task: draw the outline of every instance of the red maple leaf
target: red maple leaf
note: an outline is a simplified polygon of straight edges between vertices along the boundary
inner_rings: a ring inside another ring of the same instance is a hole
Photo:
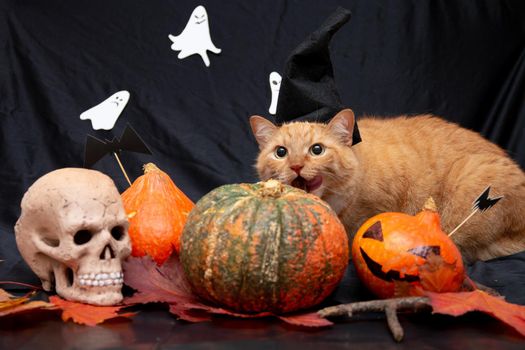
[[[125,305],[117,306],[98,306],[74,302],[65,300],[57,296],[49,297],[50,302],[58,308],[62,310],[62,319],[64,322],[70,319],[76,323],[90,326],[94,326],[107,320],[122,317],[130,317],[134,315],[134,313],[118,313]]]
[[[458,316],[471,311],[478,311],[483,312],[492,316],[511,326],[521,334],[525,336],[525,306],[508,303],[503,298],[491,295],[480,290],[476,290],[469,292],[445,293],[437,293],[427,292],[426,294],[429,298],[434,313],[447,314],[447,315]]]
[[[264,312],[256,314],[246,314],[232,311],[206,303],[193,294],[189,283],[186,279],[182,266],[177,256],[173,254],[162,266],[158,266],[150,257],[135,258],[131,256],[124,264],[124,283],[137,291],[134,295],[124,300],[124,304],[142,304],[154,302],[169,303],[170,311],[181,319],[191,322],[200,322],[210,320],[212,315],[224,315],[241,318],[257,318],[273,316],[293,325],[309,327],[320,327],[329,326],[333,323],[322,318],[315,312],[289,315],[275,315],[269,312]]]

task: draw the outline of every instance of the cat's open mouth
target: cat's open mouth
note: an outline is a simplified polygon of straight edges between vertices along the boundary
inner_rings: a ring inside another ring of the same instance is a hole
[[[310,193],[311,192],[317,189],[322,185],[323,179],[321,175],[316,175],[313,179],[309,180],[304,179],[303,177],[299,176],[291,182],[291,185],[295,187],[303,190]]]

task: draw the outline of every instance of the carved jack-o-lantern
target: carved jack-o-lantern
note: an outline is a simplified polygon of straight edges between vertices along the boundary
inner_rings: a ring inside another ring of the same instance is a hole
[[[458,291],[461,287],[465,278],[463,262],[459,250],[448,236],[441,230],[439,216],[435,209],[435,204],[430,200],[421,212],[414,216],[401,213],[382,213],[367,220],[360,228],[354,238],[352,249],[352,257],[359,277],[369,290],[381,298],[387,298],[409,294],[418,294],[418,291],[427,290],[435,292],[447,292]]]

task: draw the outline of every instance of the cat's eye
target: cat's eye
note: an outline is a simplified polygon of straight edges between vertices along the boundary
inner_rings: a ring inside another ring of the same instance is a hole
[[[320,144],[313,144],[310,149],[310,153],[313,155],[320,155],[324,153],[325,148]]]
[[[275,151],[274,153],[277,158],[284,158],[287,154],[287,150],[286,148],[282,146],[278,146]]]

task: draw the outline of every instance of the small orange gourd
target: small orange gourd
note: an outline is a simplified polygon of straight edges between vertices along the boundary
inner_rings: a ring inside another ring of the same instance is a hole
[[[358,275],[367,288],[376,295],[382,298],[422,294],[425,290],[435,292],[454,292],[459,291],[465,278],[465,272],[460,252],[451,239],[442,230],[440,224],[440,218],[432,199],[429,199],[421,212],[413,216],[402,213],[382,213],[367,220],[360,228],[354,238],[352,246],[352,257]]]
[[[159,266],[165,262],[175,249],[178,254],[180,250],[180,237],[188,215],[194,206],[193,202],[177,187],[168,175],[151,162],[144,166],[144,174],[135,180],[131,186],[122,194],[122,200],[130,222],[129,231],[132,247],[132,256],[140,257],[148,254]]]

